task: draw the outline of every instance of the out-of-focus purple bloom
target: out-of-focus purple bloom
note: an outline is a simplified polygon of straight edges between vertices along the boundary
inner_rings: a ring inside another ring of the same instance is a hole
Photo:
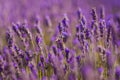
[[[105,13],[104,6],[101,6],[100,9],[100,19],[104,19],[105,17]]]
[[[66,43],[68,38],[68,33],[66,32],[62,32],[62,34],[63,42]]]
[[[100,32],[100,37],[103,37],[104,31],[105,26],[104,26],[103,22],[98,23],[100,24],[100,28],[99,26]]]
[[[93,7],[91,12],[92,18],[93,20],[97,20],[97,15],[95,7],[94,9]]]
[[[82,19],[82,23],[84,26],[85,27],[86,27],[86,23],[87,23],[85,16],[83,16]]]
[[[97,69],[100,74],[103,72],[103,68],[101,67],[100,67]]]
[[[37,35],[36,38],[36,42],[38,45],[42,42],[41,37],[40,39]]]
[[[70,58],[69,57],[69,54],[70,50],[66,48],[65,51],[66,55],[66,59]]]
[[[48,80],[46,76],[44,76],[43,75],[42,80]]]
[[[86,66],[82,66],[81,70],[82,72],[82,76],[83,80],[96,80],[95,77],[96,76],[94,71],[90,65],[84,65]]]
[[[76,77],[74,73],[70,73],[68,77],[68,80],[76,80]]]
[[[19,29],[19,24],[13,24],[12,28],[15,33],[20,37],[21,35]]]
[[[90,39],[91,34],[90,33],[89,29],[86,29],[85,32],[85,37],[86,39]]]
[[[54,46],[52,46],[52,51],[53,49],[54,54],[57,54],[57,48]]]
[[[54,74],[53,74],[50,79],[51,80],[58,80],[57,76]]]
[[[58,27],[59,33],[62,33],[63,29],[63,27],[61,23],[59,23]]]
[[[62,42],[59,38],[57,41],[56,39],[57,48],[61,50],[64,50],[64,47]]]
[[[69,20],[66,14],[64,16],[64,20],[63,18],[62,23],[64,28],[68,28],[69,26],[69,22],[68,24]]]
[[[40,56],[40,60],[43,65],[44,62],[44,57],[42,56]]]
[[[76,27],[76,32],[79,33],[80,29],[78,25]]]
[[[114,62],[113,61],[113,57],[111,52],[110,51],[106,51],[106,54],[105,52],[107,59],[107,63],[108,69],[112,68]]]
[[[49,62],[47,63],[51,63],[52,61],[52,56],[49,52],[48,56],[48,60]]]
[[[9,48],[12,47],[14,42],[13,41],[13,37],[11,32],[10,29],[6,32],[6,40]]]
[[[117,66],[115,72],[115,80],[119,80],[120,78],[120,66]]]
[[[79,64],[81,60],[81,56],[77,56],[76,58],[77,60],[78,65]]]
[[[46,15],[48,16],[45,16],[44,24],[48,27],[51,27],[52,26],[52,22],[51,21],[50,16]]]
[[[37,78],[37,72],[33,64],[30,63],[29,66],[31,71],[33,75]]]
[[[78,22],[81,22],[82,17],[82,13],[80,7],[77,12]]]

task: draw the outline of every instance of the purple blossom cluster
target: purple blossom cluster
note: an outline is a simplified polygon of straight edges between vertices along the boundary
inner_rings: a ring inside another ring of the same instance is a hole
[[[120,80],[120,32],[119,34],[120,28],[120,16],[116,15],[106,19],[105,14],[104,7],[101,7],[98,14],[96,8],[92,8],[91,11],[91,19],[87,19],[80,8],[76,11],[76,15],[77,17],[76,22],[70,20],[68,15],[66,14],[64,15],[62,20],[60,20],[56,28],[52,25],[55,21],[52,20],[50,16],[46,15],[43,21],[41,21],[39,16],[34,16],[34,19],[31,24],[29,21],[25,20],[22,22],[11,23],[11,27],[6,28],[6,32],[0,48],[0,80]]]

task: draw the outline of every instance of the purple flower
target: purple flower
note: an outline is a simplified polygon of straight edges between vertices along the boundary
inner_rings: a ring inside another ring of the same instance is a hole
[[[13,37],[10,30],[9,29],[6,33],[6,40],[9,48],[13,46]]]
[[[95,78],[96,76],[92,66],[90,65],[84,65],[84,67],[83,65],[81,69],[82,75],[83,80],[97,80]]]
[[[20,37],[21,33],[20,35],[19,26],[18,24],[13,24],[12,28],[15,33]]]
[[[48,63],[51,63],[52,61],[52,56],[49,52],[48,57]]]
[[[120,66],[117,66],[115,72],[115,80],[120,80]]]
[[[100,19],[104,19],[105,17],[105,15],[104,6],[101,6],[100,9]]]
[[[90,32],[87,28],[85,31],[85,39],[90,39]]]
[[[59,38],[56,42],[57,44],[57,48],[61,50],[64,50],[64,47],[62,42]]]
[[[36,43],[39,44],[42,42],[41,38],[37,36],[36,37]]]
[[[57,76],[54,74],[53,74],[50,79],[51,80],[58,80]]]
[[[79,33],[80,29],[78,25],[76,27],[76,33]]]
[[[67,47],[65,50],[66,55],[66,59],[70,58],[69,57],[69,53],[70,51]]]
[[[44,57],[42,56],[40,56],[40,60],[43,65],[44,62]]]
[[[66,43],[68,39],[68,33],[66,32],[62,32],[62,34],[63,42]]]
[[[70,73],[68,77],[68,80],[76,80],[76,77],[74,73]]]
[[[46,16],[45,17],[44,23],[47,27],[51,27],[52,25],[50,17],[48,15]]]
[[[81,60],[81,56],[77,56],[76,58],[77,60],[78,65],[79,64]]]
[[[46,76],[44,76],[43,75],[42,80],[48,80]]]
[[[103,68],[101,67],[100,67],[97,69],[100,74],[103,72]]]
[[[81,22],[82,17],[82,13],[80,7],[77,11],[78,22]]]
[[[93,20],[97,20],[97,15],[95,7],[94,9],[93,7],[91,12],[92,18]]]
[[[64,28],[68,28],[69,24],[69,22],[68,24],[69,20],[66,14],[65,15],[65,16],[63,20],[62,21],[63,26]]]
[[[56,46],[52,46],[52,49],[55,55],[57,54],[57,51]]]
[[[63,29],[62,24],[60,22],[58,26],[59,33],[61,33]]]

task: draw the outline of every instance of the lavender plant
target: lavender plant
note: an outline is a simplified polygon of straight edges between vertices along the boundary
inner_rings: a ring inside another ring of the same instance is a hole
[[[35,16],[35,20],[33,20],[33,24],[31,24],[25,20],[24,22],[12,23],[11,27],[9,27],[6,31],[4,44],[1,48],[0,53],[0,80],[120,80],[120,50],[119,52],[120,46],[120,36],[119,32],[120,22],[120,17],[118,16],[112,17],[108,19],[106,19],[105,14],[104,7],[101,7],[98,15],[96,8],[92,8],[91,13],[91,19],[86,19],[84,14],[83,14],[81,9],[79,8],[77,12],[76,11],[77,20],[76,24],[74,26],[70,24],[75,22],[70,21],[69,17],[65,14],[63,18],[58,24],[56,28],[56,30],[53,26],[53,22],[50,16],[46,15],[42,22],[40,18]]]

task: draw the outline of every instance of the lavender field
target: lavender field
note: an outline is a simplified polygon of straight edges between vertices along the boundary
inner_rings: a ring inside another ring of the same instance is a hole
[[[120,80],[120,5],[119,0],[0,0],[0,80]]]

